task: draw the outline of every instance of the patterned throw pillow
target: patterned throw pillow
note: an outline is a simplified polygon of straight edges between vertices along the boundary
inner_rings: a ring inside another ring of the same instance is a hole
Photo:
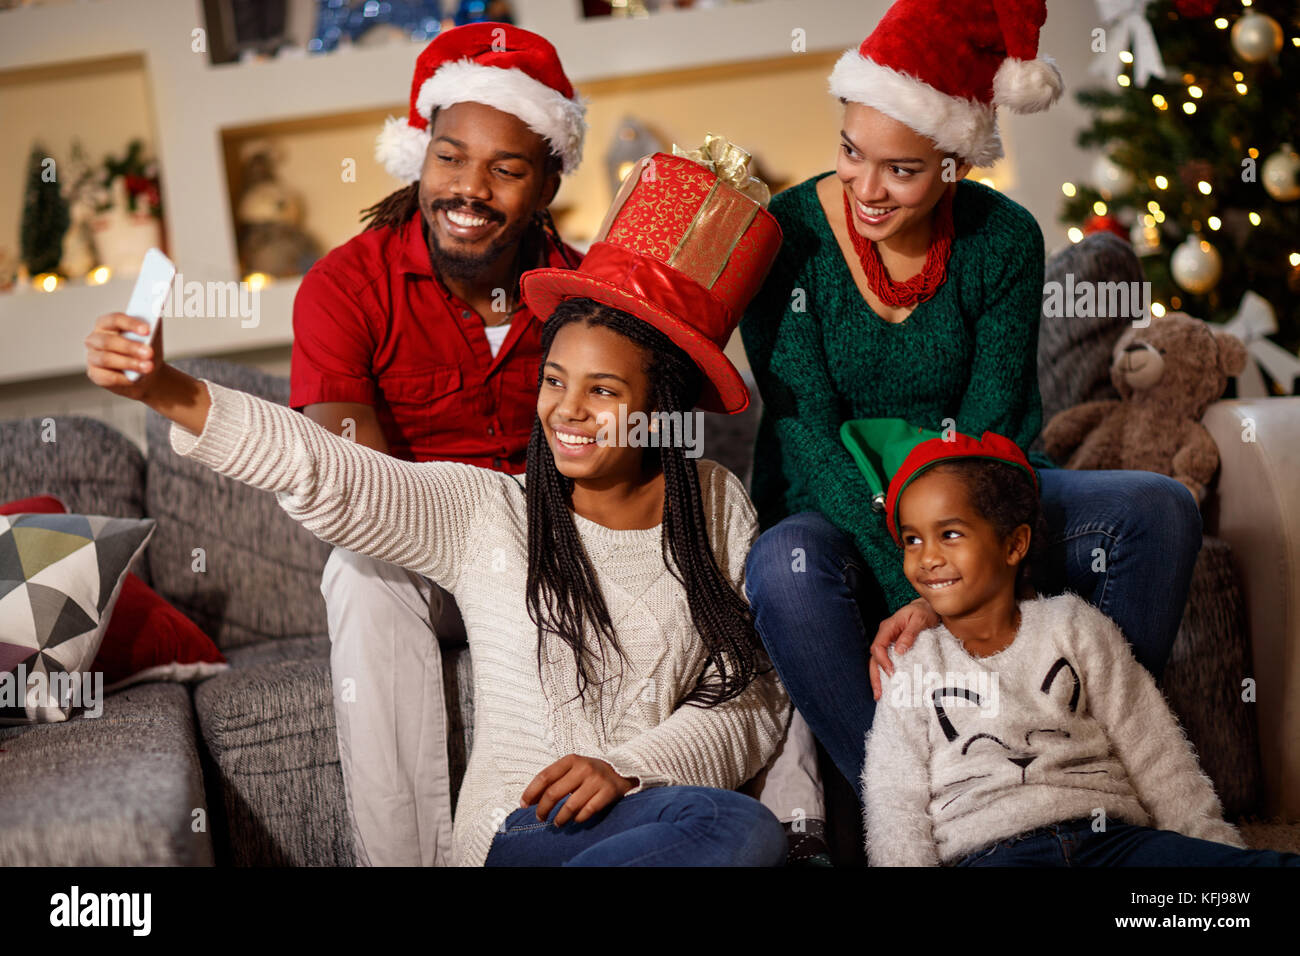
[[[76,706],[94,715],[100,706],[102,689],[90,679],[90,671],[130,565],[144,549],[154,529],[154,520],[68,514],[19,514],[0,517],[0,724],[65,721]]]

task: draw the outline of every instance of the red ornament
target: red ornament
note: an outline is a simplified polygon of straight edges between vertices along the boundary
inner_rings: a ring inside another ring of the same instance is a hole
[[[1126,241],[1130,240],[1129,232],[1116,217],[1109,215],[1099,215],[1093,214],[1083,224],[1082,231],[1086,235],[1101,231],[1108,231],[1122,238]]]
[[[1174,6],[1179,15],[1186,18],[1200,18],[1208,16],[1215,11],[1219,0],[1175,0]]]

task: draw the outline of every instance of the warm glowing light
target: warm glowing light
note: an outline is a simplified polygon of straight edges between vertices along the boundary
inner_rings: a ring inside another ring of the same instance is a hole
[[[1155,107],[1161,110],[1167,110],[1169,104],[1164,96],[1158,93],[1152,96],[1152,102]]]
[[[983,177],[978,181],[982,184],[991,188],[996,188],[995,182],[992,178],[988,177]]]
[[[1227,29],[1229,22],[1226,18],[1221,17],[1214,20],[1214,25],[1221,30]]]
[[[1155,219],[1158,224],[1162,224],[1165,220],[1166,216],[1161,210],[1153,214]]]
[[[1293,46],[1300,47],[1300,36],[1292,37]]]
[[[1245,7],[1251,7],[1253,0],[1241,0],[1242,6]]]
[[[1190,101],[1184,103],[1182,107],[1184,112],[1189,115],[1195,114],[1197,110],[1196,104]]]
[[[1161,317],[1165,315],[1166,310],[1163,304],[1159,302],[1152,302],[1150,308],[1152,315],[1156,317]]]
[[[87,276],[87,284],[100,285],[106,283],[111,276],[111,268],[102,265],[93,269]]]
[[[1293,267],[1300,266],[1300,252],[1292,252],[1289,257],[1289,262]]]
[[[1143,222],[1145,226],[1149,227],[1153,227],[1155,225],[1155,221],[1154,217],[1150,214],[1144,214],[1143,218]]]
[[[1148,208],[1151,213],[1155,214],[1160,212],[1160,205],[1154,200],[1148,201]]]
[[[1257,226],[1261,224],[1261,219],[1260,215],[1255,211],[1250,212],[1248,217],[1250,222],[1253,226]]]
[[[1068,237],[1072,243],[1077,243],[1081,241],[1083,237],[1082,231],[1077,227],[1071,227],[1067,232]]]
[[[1203,90],[1199,86],[1193,85],[1188,88],[1189,94],[1194,98],[1201,98],[1203,95]]]
[[[1075,197],[1077,190],[1074,184],[1070,182],[1064,182],[1061,187],[1063,194],[1068,197]]]
[[[1247,93],[1248,89],[1247,85],[1244,83],[1237,83],[1235,88],[1238,93],[1244,95]]]
[[[1099,200],[1094,203],[1093,208],[1096,215],[1103,216],[1107,214],[1107,206],[1105,202]]]
[[[271,276],[265,273],[259,272],[254,272],[245,276],[243,281],[248,285],[250,291],[256,292],[263,289],[273,281]]]
[[[1154,181],[1157,188],[1163,190],[1168,188],[1168,179],[1162,175],[1157,175]]]
[[[1120,61],[1126,64],[1133,64],[1133,54],[1129,51],[1121,51],[1119,55]]]
[[[1119,86],[1123,87],[1127,87],[1130,85],[1131,81],[1127,75],[1122,74],[1117,77],[1117,82]]]
[[[34,287],[46,292],[52,292],[56,290],[61,283],[61,277],[54,273],[48,272],[38,274],[32,278],[32,282]]]
[[[1207,221],[1209,228],[1213,231],[1218,231],[1221,227],[1222,224],[1220,219],[1215,216],[1210,216]]]
[[[1241,82],[1244,78],[1244,74],[1240,71],[1234,71],[1233,76],[1234,81]]]
[[[1259,152],[1257,148],[1252,147],[1248,149],[1248,155],[1252,158],[1258,158]]]
[[[1197,187],[1201,194],[1206,195],[1210,195],[1212,191],[1212,185],[1208,182],[1203,180],[1198,182]]]

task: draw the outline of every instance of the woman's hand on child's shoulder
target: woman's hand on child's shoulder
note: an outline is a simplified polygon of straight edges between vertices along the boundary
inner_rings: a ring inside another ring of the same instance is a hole
[[[870,650],[870,662],[869,671],[874,700],[879,701],[882,691],[881,668],[888,675],[892,676],[893,668],[888,652],[890,645],[897,643],[897,652],[901,654],[911,647],[922,632],[939,624],[940,619],[924,598],[918,597],[881,622]]]
[[[595,758],[571,754],[553,763],[537,774],[523,792],[520,804],[521,808],[538,802],[537,815],[539,821],[545,821],[557,803],[569,794],[568,800],[552,822],[559,828],[571,820],[582,823],[619,799],[639,784],[637,779],[620,776],[608,762]]]

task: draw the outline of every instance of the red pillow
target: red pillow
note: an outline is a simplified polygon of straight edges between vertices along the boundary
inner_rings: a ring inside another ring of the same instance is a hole
[[[183,614],[173,607],[134,574],[128,574],[110,619],[109,626],[92,666],[93,671],[102,672],[106,692],[147,680],[189,681],[202,679],[229,668],[224,657],[211,639]],[[0,516],[24,513],[57,514],[67,513],[64,504],[54,496],[42,495],[0,505]]]

